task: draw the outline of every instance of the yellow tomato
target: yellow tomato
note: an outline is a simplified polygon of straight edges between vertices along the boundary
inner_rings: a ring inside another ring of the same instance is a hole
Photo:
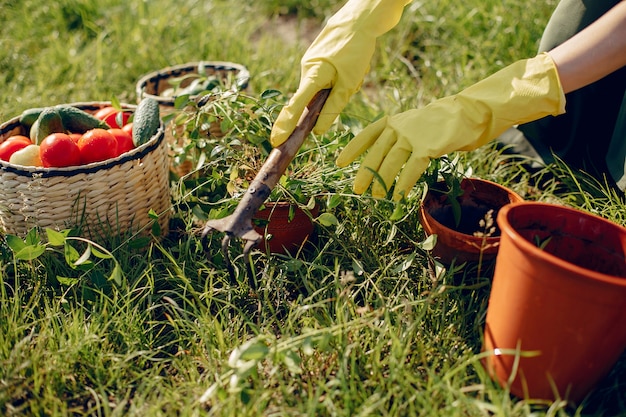
[[[17,165],[26,166],[42,166],[40,155],[39,145],[32,144],[27,146],[24,148],[13,153],[9,159],[9,163]]]

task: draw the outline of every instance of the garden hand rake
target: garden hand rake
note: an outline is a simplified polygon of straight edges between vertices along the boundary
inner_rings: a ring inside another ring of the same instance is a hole
[[[253,217],[268,197],[295,156],[314,126],[331,89],[325,89],[318,92],[309,103],[300,118],[296,127],[293,132],[285,142],[271,151],[267,159],[255,177],[232,214],[220,219],[209,220],[205,225],[202,234],[203,239],[210,233],[216,231],[225,233],[222,243],[221,248],[231,280],[235,280],[234,269],[228,253],[228,248],[233,237],[240,238],[246,241],[243,253],[249,278],[253,283],[255,275],[251,265],[250,256],[251,250],[262,240],[262,236],[254,229],[252,222]]]

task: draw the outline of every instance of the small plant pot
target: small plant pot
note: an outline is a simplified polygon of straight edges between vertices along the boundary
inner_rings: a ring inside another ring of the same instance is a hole
[[[570,208],[545,203],[527,202],[507,206],[500,210],[497,221],[502,232],[501,243],[496,263],[486,319],[483,350],[494,353],[485,359],[486,370],[503,386],[510,386],[511,393],[518,397],[549,400],[566,399],[574,403],[579,403],[610,370],[626,348],[626,228],[594,215]]]
[[[495,220],[500,209],[507,204],[523,201],[521,197],[511,190],[496,183],[487,180],[475,178],[464,178],[459,185],[464,192],[457,198],[460,208],[460,223],[456,224],[453,208],[448,195],[440,190],[446,190],[445,181],[436,184],[428,190],[421,204],[419,212],[420,222],[427,236],[437,235],[437,240],[432,252],[433,256],[446,265],[453,263],[474,262],[493,260],[497,255],[500,238],[500,232],[497,226],[489,236],[478,236],[473,233],[485,233],[485,227],[479,225],[490,210],[494,210],[491,215],[495,227]]]
[[[291,202],[279,201],[281,202],[269,202],[265,203],[263,208],[257,212],[253,219],[255,223],[255,230],[264,237],[257,247],[265,252],[283,254],[293,254],[299,250],[310,238],[314,231],[314,224],[312,219],[316,217],[319,213],[319,206],[317,205],[308,212]]]

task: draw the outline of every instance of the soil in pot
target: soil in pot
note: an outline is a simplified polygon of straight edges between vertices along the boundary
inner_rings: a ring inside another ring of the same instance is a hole
[[[608,275],[626,278],[626,264],[623,253],[618,253],[609,249],[607,246],[599,245],[597,240],[574,235],[557,230],[549,230],[545,224],[537,223],[528,225],[525,229],[519,230],[519,234],[531,243],[542,249],[545,252],[555,256],[564,261],[585,269]]]
[[[500,231],[495,222],[498,213],[501,208],[509,203],[522,201],[521,197],[513,191],[494,182],[475,178],[464,178],[460,185],[463,192],[457,199],[460,214],[458,225],[454,207],[450,202],[449,195],[442,191],[447,188],[444,182],[439,183],[429,189],[422,203],[420,210],[420,221],[427,235],[437,234],[437,243],[433,250],[433,256],[445,264],[449,265],[453,263],[488,261],[494,259],[498,250]],[[486,227],[485,223],[490,218],[493,223],[491,227]]]

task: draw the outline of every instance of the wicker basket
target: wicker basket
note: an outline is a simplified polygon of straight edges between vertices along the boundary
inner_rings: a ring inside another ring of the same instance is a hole
[[[158,222],[163,234],[167,233],[170,215],[169,164],[162,122],[159,130],[148,142],[114,159],[76,167],[58,168],[24,167],[0,161],[0,228],[4,233],[23,236],[33,227],[61,229],[79,227],[82,234],[95,239],[106,236],[137,232],[148,233],[154,219],[149,215],[150,209],[159,214]],[[17,117],[0,125],[0,143],[12,135],[29,133],[20,123]],[[71,103],[71,105],[91,113],[111,104],[107,102]],[[124,103],[123,108],[131,109],[136,107]]]
[[[136,85],[137,103],[148,96],[158,102],[160,110],[162,116],[169,115],[175,111],[174,105],[176,97],[161,95],[164,91],[172,87],[169,80],[191,74],[219,75],[222,80],[229,82],[226,86],[236,91],[245,90],[248,86],[250,75],[245,66],[236,63],[217,61],[202,61],[186,63],[182,65],[167,67],[160,70],[146,74],[140,78]],[[175,155],[174,148],[183,148],[186,144],[183,138],[181,137],[184,127],[175,125],[172,120],[165,128],[165,140],[170,148],[169,154],[171,162],[170,169],[173,174],[179,177],[183,177],[192,171],[193,165],[190,160],[186,160],[180,165],[175,165],[173,157]],[[192,77],[181,82],[181,87],[187,87],[192,81]],[[218,122],[214,122],[212,128],[215,132],[220,130]],[[196,100],[199,96],[192,96],[191,99]]]
[[[236,90],[243,90],[247,88],[250,76],[248,71],[245,66],[236,63],[216,61],[202,61],[187,63],[182,65],[167,67],[157,71],[149,73],[141,77],[136,85],[136,93],[138,102],[145,97],[151,97],[159,102],[162,112],[168,113],[172,111],[174,105],[175,97],[166,97],[162,95],[164,91],[172,87],[168,80],[184,76],[190,74],[198,74],[202,70],[203,73],[209,75],[217,74],[224,80],[231,78],[233,83],[230,87]],[[189,79],[182,82],[181,87],[187,86],[193,80]]]

